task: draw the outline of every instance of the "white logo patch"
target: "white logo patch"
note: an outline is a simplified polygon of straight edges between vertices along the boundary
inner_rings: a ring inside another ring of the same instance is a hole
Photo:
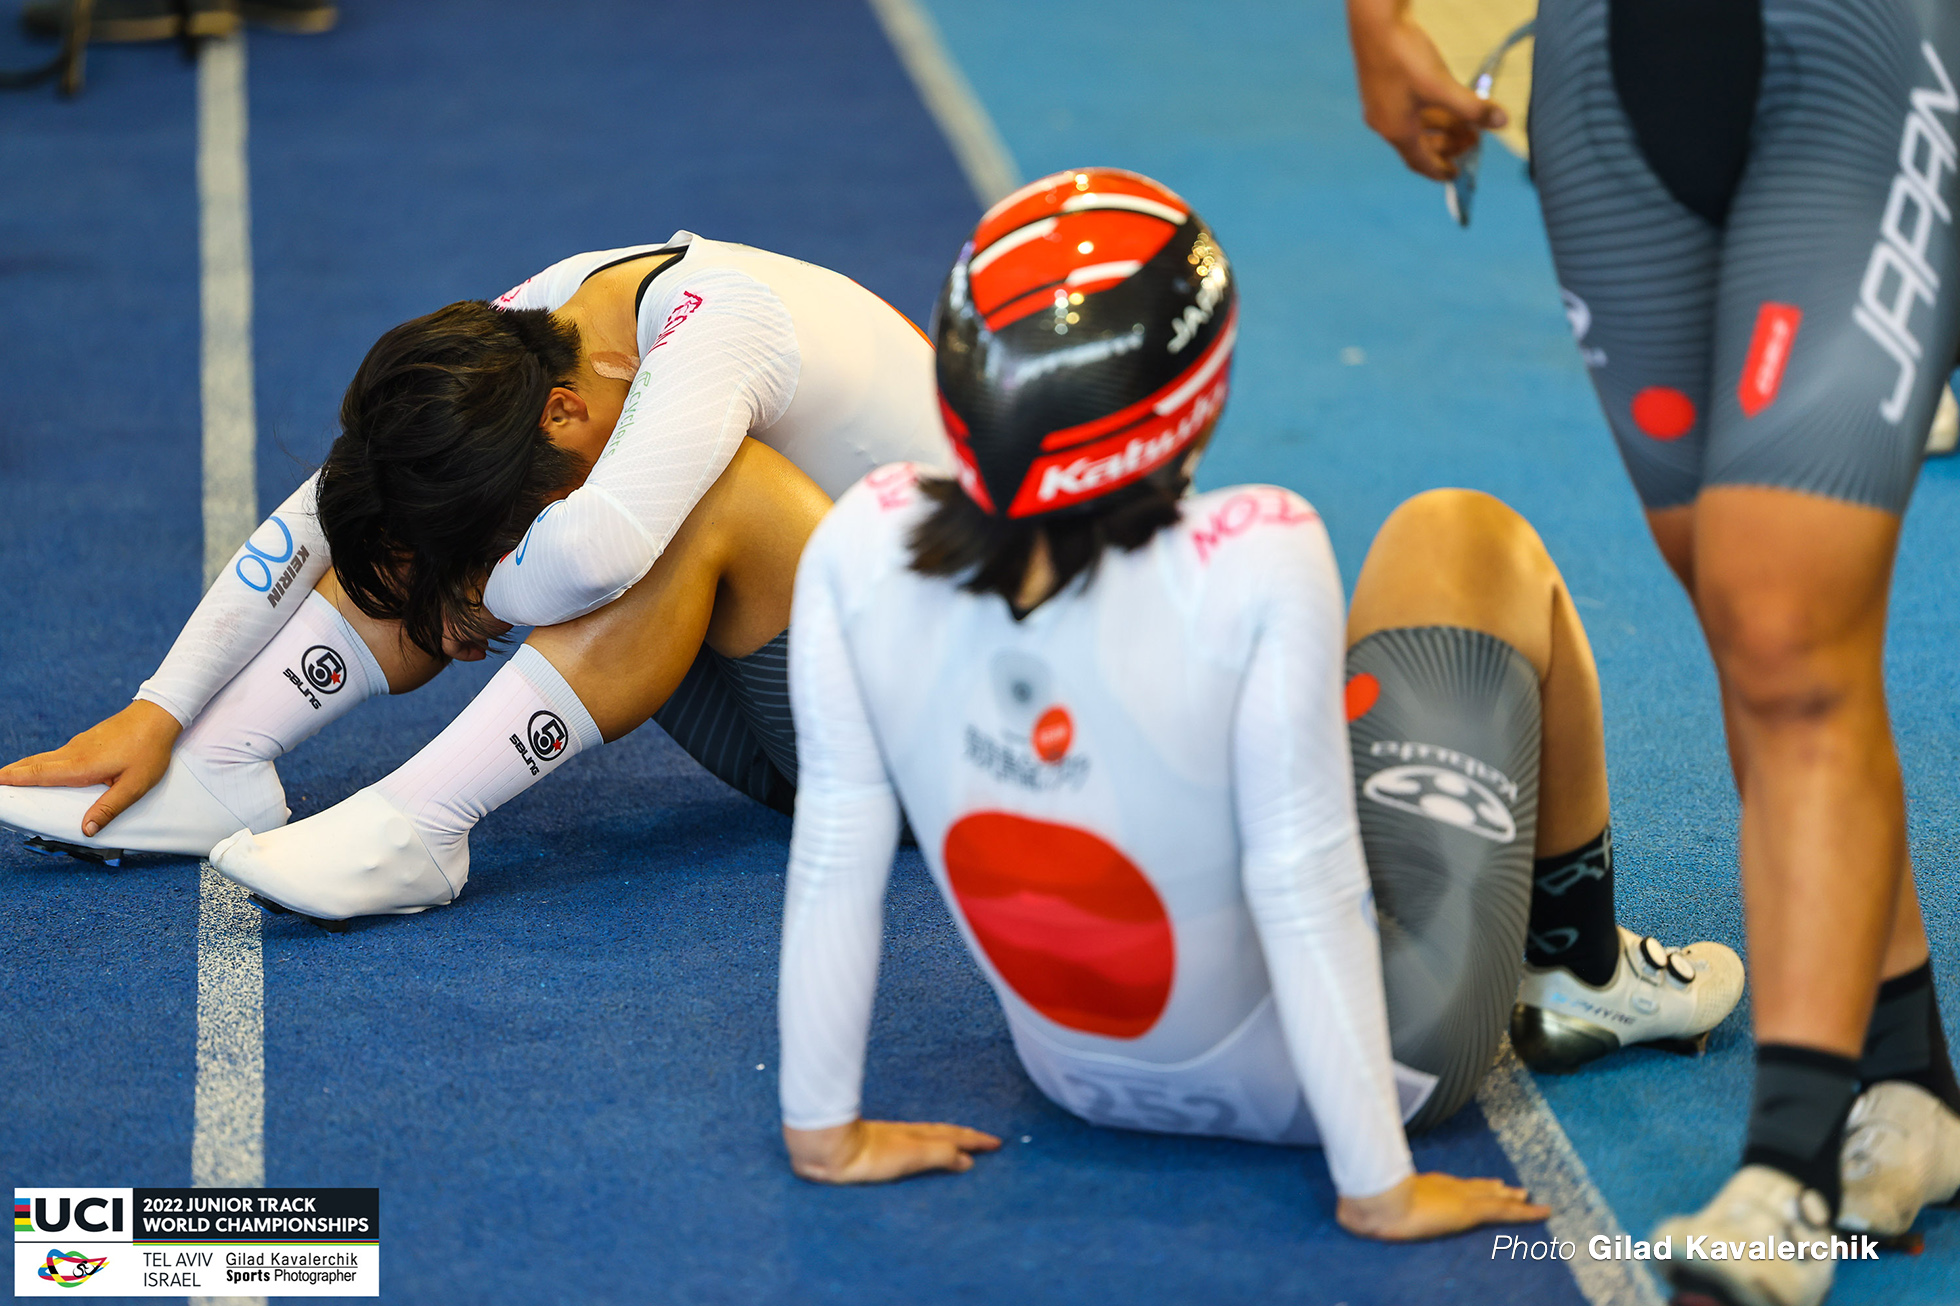
[[[1941,278],[1930,263],[1930,251],[1951,238],[1952,211],[1942,193],[1960,150],[1938,114],[1960,117],[1960,95],[1930,42],[1922,41],[1921,51],[1938,85],[1911,90],[1898,153],[1898,167],[1881,222],[1880,235],[1870,255],[1852,318],[1890,357],[1898,369],[1893,393],[1878,406],[1881,417],[1890,424],[1900,423],[1911,396],[1924,350],[1912,322],[1917,303],[1936,310]]]
[[[1579,345],[1582,358],[1588,368],[1597,369],[1606,366],[1607,356],[1603,349],[1587,345],[1585,341],[1593,321],[1590,308],[1583,298],[1571,291],[1561,287],[1560,296],[1575,342]]]
[[[1499,844],[1509,844],[1518,832],[1509,810],[1489,788],[1457,772],[1430,765],[1408,764],[1385,768],[1369,777],[1362,788],[1364,796],[1381,805],[1419,815],[1466,831]]]

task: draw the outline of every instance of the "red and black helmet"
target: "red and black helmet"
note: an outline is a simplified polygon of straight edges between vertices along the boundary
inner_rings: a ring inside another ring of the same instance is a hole
[[[1113,168],[1054,173],[1015,192],[986,212],[949,276],[935,313],[938,391],[961,486],[977,505],[992,515],[1022,520],[1073,508],[1131,484],[1180,457],[1225,404],[1236,328],[1236,291],[1229,264],[1206,225],[1179,196],[1149,178]]]

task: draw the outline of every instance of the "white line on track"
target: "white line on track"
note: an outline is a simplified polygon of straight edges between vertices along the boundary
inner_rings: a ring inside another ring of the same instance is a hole
[[[1662,1306],[1663,1299],[1653,1278],[1638,1262],[1594,1261],[1586,1252],[1588,1241],[1597,1235],[1616,1236],[1624,1232],[1532,1078],[1505,1039],[1496,1062],[1476,1097],[1501,1145],[1533,1199],[1553,1208],[1547,1225],[1551,1237],[1576,1243],[1576,1254],[1569,1265],[1578,1286],[1592,1306]]]
[[[868,0],[874,12],[983,206],[990,206],[1020,185],[1019,171],[992,120],[955,61],[948,56],[935,23],[918,0]]]
[[[256,427],[252,347],[252,278],[246,145],[245,54],[242,36],[204,42],[198,68],[198,178],[201,250],[204,580],[207,587],[257,524],[255,443]]]
[[[256,428],[252,340],[252,276],[246,136],[245,49],[242,35],[204,42],[199,57],[197,174],[200,208],[202,335],[203,574],[207,587],[256,524]],[[264,1185],[263,1102],[263,973],[260,913],[238,888],[205,864],[200,869],[197,1032],[192,1181],[198,1187],[260,1187]],[[262,1297],[192,1297],[192,1306],[265,1306]]]

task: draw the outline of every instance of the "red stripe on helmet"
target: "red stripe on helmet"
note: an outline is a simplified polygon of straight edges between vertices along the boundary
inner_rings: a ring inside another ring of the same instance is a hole
[[[1091,195],[1127,196],[1150,201],[1175,209],[1180,216],[1187,216],[1190,208],[1180,196],[1147,177],[1120,169],[1094,168],[1059,172],[1037,180],[1005,197],[983,216],[973,235],[975,250],[979,253],[1008,233],[1031,222],[1061,212],[1065,202],[1092,202]]]
[[[991,515],[998,514],[987,491],[968,441],[969,427],[941,395],[938,400],[943,425],[956,458],[956,477],[963,490],[976,505]]]
[[[993,331],[1047,306],[1067,316],[1069,292],[1085,294],[1119,283],[1122,277],[1101,280],[1089,286],[1065,284],[1072,272],[1089,265],[1145,264],[1163,248],[1179,228],[1159,217],[1126,210],[1089,210],[1062,215],[1045,234],[1017,245],[991,260],[978,253],[971,262],[970,287],[974,305]],[[1061,302],[1055,300],[1053,290],[1062,289]]]
[[[1060,279],[1052,282],[1035,286],[983,316],[982,320],[990,331],[996,331],[1044,309],[1058,310],[1065,317],[1068,310],[1068,289]]]
[[[1150,419],[1156,406],[1210,366],[1221,352],[1228,351],[1234,344],[1235,308],[1232,316],[1207,348],[1183,371],[1156,391],[1121,409],[1091,421],[1051,432],[1043,438],[1040,448],[1045,452],[1069,449],[1127,429]],[[1228,359],[1219,360],[1221,366],[1230,364]]]
[[[1191,367],[1151,397],[1106,418],[1050,435],[1043,448],[1058,436],[1071,436],[1072,446],[1034,459],[1005,515],[1012,518],[1040,515],[1106,495],[1163,467],[1188,449],[1210,420],[1222,411],[1229,389],[1231,352],[1235,342],[1236,308],[1215,341]],[[1125,415],[1130,421],[1086,445],[1079,442],[1084,431],[1104,431]]]

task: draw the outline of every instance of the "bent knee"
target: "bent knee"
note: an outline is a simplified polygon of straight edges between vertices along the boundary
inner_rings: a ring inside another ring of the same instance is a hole
[[[1440,533],[1480,534],[1531,529],[1522,516],[1501,500],[1487,492],[1456,487],[1443,487],[1420,492],[1405,500],[1391,512],[1382,529],[1383,534],[1402,529],[1419,530],[1428,535]]]
[[[1482,491],[1457,488],[1438,488],[1414,495],[1392,511],[1378,535],[1378,540],[1400,549],[1422,550],[1448,558],[1468,553],[1511,557],[1534,564],[1547,556],[1536,532],[1522,515],[1498,498]]]
[[[1446,488],[1426,491],[1408,499],[1392,512],[1378,534],[1373,548],[1398,567],[1419,568],[1436,576],[1451,577],[1474,591],[1493,596],[1506,593],[1522,582],[1536,592],[1540,585],[1556,577],[1556,569],[1535,530],[1521,514],[1496,497],[1480,491]]]

